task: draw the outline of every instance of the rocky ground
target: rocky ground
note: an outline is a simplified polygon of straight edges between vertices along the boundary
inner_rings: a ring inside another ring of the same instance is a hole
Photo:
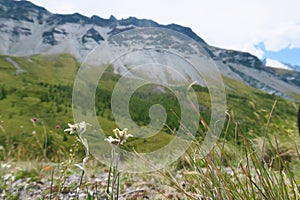
[[[80,177],[73,175],[66,179],[66,186],[63,190],[59,192],[59,187],[55,185],[49,180],[44,179],[37,181],[33,181],[29,178],[19,179],[16,181],[9,181],[7,189],[0,191],[0,199],[63,199],[67,200],[72,199],[105,199],[106,195],[105,191],[106,187],[106,181],[103,175],[95,178],[91,178],[80,187],[72,187],[78,184]],[[175,191],[175,189],[165,185],[154,185],[150,182],[146,182],[142,180],[137,180],[132,184],[126,185],[126,188],[123,187],[122,191],[120,192],[119,199],[181,199],[182,195]],[[70,188],[67,186],[72,186]]]
[[[2,171],[0,182],[0,199],[20,199],[24,200],[31,199],[63,199],[67,200],[72,199],[106,199],[106,189],[108,176],[108,172],[104,170],[99,174],[87,174],[83,179],[81,186],[79,186],[80,180],[81,179],[80,172],[76,171],[76,173],[66,176],[65,178],[51,175],[51,171],[40,173],[36,173],[36,171],[20,169],[17,171]],[[164,179],[157,174],[153,173],[154,174],[125,174],[121,175],[119,199],[183,199],[183,196],[173,188],[167,185],[164,181]],[[47,170],[45,167],[42,171]]]

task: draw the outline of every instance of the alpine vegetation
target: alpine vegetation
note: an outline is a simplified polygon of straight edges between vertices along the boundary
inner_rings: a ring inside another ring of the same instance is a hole
[[[81,174],[80,180],[78,188],[79,190],[79,188],[82,184],[83,177],[85,173],[85,167],[88,160],[90,156],[89,148],[88,143],[86,139],[82,137],[84,132],[86,132],[86,126],[89,125],[89,124],[84,121],[82,121],[82,122],[74,124],[75,125],[68,123],[69,128],[65,129],[64,132],[69,132],[69,134],[75,134],[77,138],[77,141],[81,143],[84,148],[85,153],[85,157],[83,159],[81,164],[73,164],[80,169],[82,173]],[[77,193],[78,195],[78,192]]]
[[[112,155],[111,164],[108,177],[107,187],[106,191],[107,195],[107,199],[119,199],[120,175],[120,171],[118,169],[118,163],[120,158],[119,149],[122,144],[126,142],[126,141],[129,137],[133,137],[133,135],[127,133],[127,128],[122,129],[124,130],[120,130],[117,128],[113,130],[115,137],[114,139],[112,136],[110,136],[104,140],[108,141],[111,144],[112,148]]]

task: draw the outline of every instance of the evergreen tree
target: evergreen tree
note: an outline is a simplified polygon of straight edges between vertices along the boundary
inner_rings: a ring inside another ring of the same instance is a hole
[[[3,85],[0,90],[0,100],[2,100],[6,98],[7,94],[6,90],[5,89]]]

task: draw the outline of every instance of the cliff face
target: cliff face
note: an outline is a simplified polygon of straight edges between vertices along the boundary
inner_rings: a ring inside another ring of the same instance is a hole
[[[279,73],[274,69],[267,67],[256,57],[248,53],[218,48],[209,45],[189,28],[181,26],[176,24],[164,25],[159,24],[151,20],[143,19],[138,19],[134,17],[118,20],[112,15],[108,20],[97,16],[87,17],[77,13],[68,15],[54,14],[50,13],[44,8],[35,5],[27,1],[0,0],[0,53],[5,55],[24,56],[35,54],[48,54],[69,53],[75,56],[78,60],[82,60],[95,48],[112,36],[122,32],[138,28],[151,27],[169,29],[179,32],[191,38],[197,42],[215,62],[223,75],[242,81],[253,87],[258,88],[266,92],[282,96],[287,98],[291,98],[291,94],[300,94],[300,76],[298,72],[292,71],[286,71]],[[165,38],[171,45],[177,42],[172,40],[172,38]],[[177,48],[184,51],[184,47],[173,45],[173,48]],[[187,57],[190,52],[186,52]],[[153,40],[153,44],[157,41]]]

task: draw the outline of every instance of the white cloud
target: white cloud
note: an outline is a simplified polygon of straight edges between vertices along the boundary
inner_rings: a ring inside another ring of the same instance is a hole
[[[281,27],[277,27],[277,29],[273,29],[271,33],[266,38],[264,42],[266,50],[279,51],[282,49],[287,48],[299,48],[300,46],[300,25],[294,24],[287,24]]]

